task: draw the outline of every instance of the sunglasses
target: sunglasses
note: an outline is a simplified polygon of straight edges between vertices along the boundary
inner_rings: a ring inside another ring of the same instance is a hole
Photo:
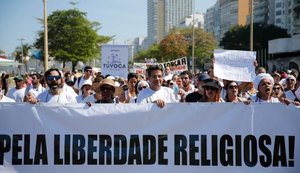
[[[207,90],[216,91],[219,89],[213,87],[207,86],[203,89]]]
[[[58,80],[62,77],[60,76],[49,76],[48,75],[47,80],[51,81],[56,80]]]
[[[289,78],[285,80],[289,81],[295,81],[295,80],[291,78]]]
[[[174,85],[174,83],[169,83],[169,85]]]
[[[85,72],[93,73],[92,72],[92,70],[85,70]]]
[[[232,85],[227,87],[230,89],[237,89],[239,87],[235,85]]]
[[[103,91],[101,92],[106,91],[112,91],[116,90],[112,87],[100,87],[100,91]]]
[[[273,90],[280,90],[280,87],[274,87]]]
[[[142,90],[148,87],[146,86],[141,86],[143,87],[138,87],[138,90]]]

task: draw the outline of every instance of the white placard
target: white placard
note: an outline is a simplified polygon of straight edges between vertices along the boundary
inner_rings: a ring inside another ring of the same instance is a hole
[[[254,80],[255,76],[255,69],[254,62],[256,59],[256,52],[247,51],[229,50],[215,50],[214,53],[214,60],[215,58],[214,67],[214,75],[222,79],[237,81],[251,82]]]
[[[129,50],[129,46],[127,45],[102,45],[102,66],[101,71],[102,69],[102,74],[106,75],[117,76],[127,78],[128,70],[128,64]]]

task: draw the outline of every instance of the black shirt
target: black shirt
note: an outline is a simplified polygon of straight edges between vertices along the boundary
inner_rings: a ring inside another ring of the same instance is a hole
[[[196,92],[191,93],[187,95],[185,101],[188,102],[200,102],[203,96],[204,95],[202,95],[196,91]]]

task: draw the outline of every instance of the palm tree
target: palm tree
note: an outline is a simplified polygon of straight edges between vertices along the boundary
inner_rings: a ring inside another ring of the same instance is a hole
[[[20,46],[15,49],[15,61],[19,61],[17,62],[25,64],[26,70],[27,72],[27,64],[28,60],[27,59],[23,59],[28,56],[29,56],[29,52],[32,47],[32,46],[26,43],[27,44],[23,44],[21,48]]]

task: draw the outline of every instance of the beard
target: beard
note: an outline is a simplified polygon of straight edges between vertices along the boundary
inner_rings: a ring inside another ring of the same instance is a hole
[[[50,83],[49,82],[48,86],[50,90],[55,90],[59,89],[63,87],[63,84],[56,81],[54,81]]]

